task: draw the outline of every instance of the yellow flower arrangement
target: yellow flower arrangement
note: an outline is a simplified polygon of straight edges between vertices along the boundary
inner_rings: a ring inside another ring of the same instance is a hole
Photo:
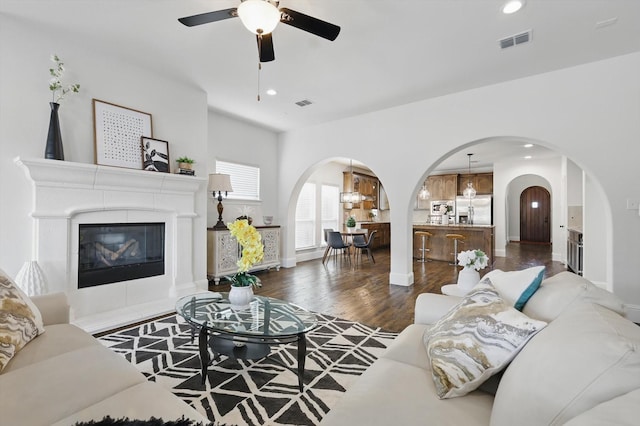
[[[261,284],[257,277],[248,273],[249,269],[255,264],[262,261],[264,254],[263,245],[261,241],[261,236],[255,227],[249,224],[246,219],[240,219],[226,225],[228,229],[242,247],[242,254],[237,263],[238,268],[238,272],[231,277],[226,277],[231,281],[232,286],[243,287],[253,285],[260,288]]]

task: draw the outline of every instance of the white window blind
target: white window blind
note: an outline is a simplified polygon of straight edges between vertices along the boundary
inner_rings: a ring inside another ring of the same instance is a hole
[[[337,231],[339,226],[339,190],[338,186],[322,185],[321,190],[321,227],[320,231],[322,236],[322,230],[330,228]],[[322,237],[322,245],[327,245]]]
[[[296,209],[295,222],[295,245],[296,249],[310,248],[315,246],[316,224],[316,185],[313,183],[305,183],[298,198]]]
[[[216,161],[216,173],[230,174],[231,184],[233,191],[227,194],[229,199],[260,200],[260,168],[252,166],[241,164],[222,161]]]

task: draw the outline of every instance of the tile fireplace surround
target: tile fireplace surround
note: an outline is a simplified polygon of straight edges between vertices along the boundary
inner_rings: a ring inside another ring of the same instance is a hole
[[[199,268],[193,258],[194,248],[206,250],[206,179],[195,177],[45,159],[22,159],[18,157],[14,160],[33,184],[33,251],[46,276],[50,292],[65,291],[72,306],[73,323],[90,332],[97,332],[144,319],[173,310],[175,301],[179,296],[207,290],[206,259]],[[133,223],[138,222],[165,222],[165,271],[163,275],[79,289],[78,280],[79,225],[98,223]],[[199,275],[196,269],[203,269]]]

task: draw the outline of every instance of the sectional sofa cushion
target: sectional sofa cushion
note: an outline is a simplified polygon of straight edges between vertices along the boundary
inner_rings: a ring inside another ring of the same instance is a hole
[[[517,310],[522,311],[526,303],[538,289],[544,277],[545,270],[545,266],[537,266],[518,271],[512,271],[506,272],[499,269],[494,270],[486,274],[483,278],[483,280],[489,279],[498,292],[500,296],[517,309]]]
[[[637,426],[640,418],[640,388],[636,390],[602,403],[586,411],[575,417],[565,424],[565,426],[600,426],[604,425],[629,426]]]
[[[530,319],[503,300],[487,278],[478,285],[439,321],[426,331],[423,338],[430,361],[432,374],[438,398],[450,398],[464,395],[480,386],[485,380],[505,367],[526,343],[529,339],[545,326],[545,322]]]
[[[495,426],[563,424],[594,406],[640,388],[640,327],[612,311],[594,303],[580,303],[571,306],[531,340],[512,362],[503,374],[496,396],[492,412],[491,425]],[[516,394],[524,397],[513,398]]]
[[[0,371],[2,371],[17,352],[21,349],[29,342],[40,334],[44,332],[44,327],[41,316],[37,308],[5,272],[0,269]]]
[[[562,272],[543,281],[540,287],[529,300],[523,310],[526,315],[543,321],[550,322],[557,318],[569,305],[581,303],[596,303],[624,316],[625,312],[623,303],[612,293],[598,287],[588,280],[571,272]]]

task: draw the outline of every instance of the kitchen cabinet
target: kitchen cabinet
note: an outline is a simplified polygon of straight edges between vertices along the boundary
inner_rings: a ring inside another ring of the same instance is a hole
[[[209,228],[207,230],[207,276],[209,280],[213,279],[215,285],[219,284],[221,277],[232,275],[237,272],[237,261],[240,259],[242,250],[235,237],[231,236],[230,230]],[[249,272],[273,268],[280,270],[280,226],[257,226],[256,228],[260,235],[264,249],[264,256],[262,261],[254,265]]]
[[[478,195],[493,195],[493,173],[477,173],[475,174],[459,174],[458,177],[457,189],[458,195],[463,195],[463,192],[467,185],[470,179]]]
[[[418,200],[418,209],[430,209],[430,200],[454,200],[458,190],[458,174],[447,174],[445,175],[429,175],[426,181],[426,186],[430,193],[430,199],[425,201],[421,200]]]
[[[374,230],[377,231],[372,244],[372,249],[382,247],[386,247],[390,245],[390,223],[386,222],[368,222],[361,224],[361,228],[368,230],[369,236]]]
[[[378,207],[379,183],[378,179],[375,177],[358,173],[344,172],[343,175],[343,191],[347,192],[351,191],[360,193],[363,201],[356,203],[345,203],[345,208],[350,209],[361,209],[370,210]]]
[[[495,237],[494,233],[495,227],[492,225],[414,225],[413,254],[414,258],[421,258],[420,250],[422,242],[421,237],[415,235],[415,231],[421,230],[430,232],[432,235],[429,242],[430,250],[427,254],[428,259],[453,262],[453,242],[446,237],[447,234],[460,234],[466,237],[465,242],[458,245],[458,252],[462,251],[480,249],[489,257],[489,266],[491,266],[495,260]]]
[[[572,271],[578,275],[583,275],[583,234],[580,230],[572,229],[568,229],[567,254],[567,267]]]

